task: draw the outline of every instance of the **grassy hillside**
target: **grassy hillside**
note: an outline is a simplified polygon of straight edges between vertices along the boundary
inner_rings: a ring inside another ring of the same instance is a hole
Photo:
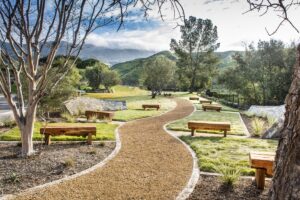
[[[146,63],[151,60],[154,59],[159,56],[163,56],[175,62],[176,58],[171,52],[167,51],[162,51],[162,52],[155,54],[147,58],[137,59],[130,61],[122,63],[117,64],[113,66],[112,65],[112,69],[117,71],[120,75],[122,80],[122,83],[125,85],[133,85],[137,86],[139,85],[139,81],[141,77],[142,73]]]
[[[129,85],[138,86],[141,75],[145,66],[145,65],[149,60],[154,59],[159,56],[163,56],[173,61],[176,61],[177,59],[175,55],[168,51],[163,51],[146,58],[137,59],[130,61],[126,62],[117,64],[113,66],[112,65],[112,69],[117,71],[120,75],[121,76],[122,82],[125,85]],[[221,70],[223,70],[230,66],[234,65],[234,60],[233,62],[232,55],[233,55],[239,51],[226,51],[224,52],[216,52],[217,57],[221,60],[220,61],[218,65]]]

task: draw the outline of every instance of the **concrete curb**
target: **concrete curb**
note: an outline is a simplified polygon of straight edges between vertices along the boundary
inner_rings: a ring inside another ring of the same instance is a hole
[[[200,171],[198,165],[198,159],[195,153],[190,147],[189,145],[188,145],[171,132],[166,128],[167,126],[168,125],[180,119],[178,119],[173,121],[172,121],[164,125],[163,128],[167,133],[177,140],[182,143],[189,152],[191,154],[193,161],[193,168],[191,176],[186,186],[185,187],[179,194],[176,198],[176,200],[183,200],[188,198],[193,191],[195,187],[198,182],[200,175]],[[193,103],[194,111],[189,115],[185,117],[191,116],[196,110],[196,108]]]

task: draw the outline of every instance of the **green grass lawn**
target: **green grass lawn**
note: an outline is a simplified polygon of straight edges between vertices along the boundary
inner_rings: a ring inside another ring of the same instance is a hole
[[[126,100],[128,110],[121,111],[117,111],[114,116],[113,120],[120,121],[128,121],[147,117],[156,116],[162,114],[162,113],[175,107],[176,103],[170,99],[165,97],[159,96],[152,100],[150,96],[133,96],[135,97],[118,98],[121,100]],[[161,108],[157,111],[156,109],[146,110],[144,111],[142,108],[142,104],[160,104]]]
[[[94,141],[95,140],[115,140],[115,137],[114,132],[118,125],[114,124],[102,123],[51,123],[46,126],[56,126],[54,125],[61,126],[80,126],[80,125],[84,126],[91,125],[96,126],[97,129],[96,138],[93,136]],[[16,127],[0,135],[0,140],[3,141],[20,141],[20,133],[19,129]],[[68,136],[59,136],[57,137],[51,137],[51,140],[56,141],[83,141],[87,139],[82,137]],[[40,122],[36,122],[35,125],[34,131],[33,140],[38,141],[42,140],[42,136],[39,131],[41,127],[44,127],[44,124]]]
[[[111,89],[115,92],[111,93],[88,93],[84,96],[91,97],[101,99],[111,99],[123,97],[138,96],[145,95],[149,94],[149,91],[143,90],[137,87],[133,87],[127,86],[118,85],[116,86],[115,86]]]
[[[117,100],[122,101],[126,101],[127,106],[128,110],[116,111],[113,120],[118,121],[129,121],[142,118],[156,116],[161,114],[176,106],[175,102],[170,99],[163,96],[158,96],[154,99],[151,98],[149,91],[143,90],[136,87],[120,86],[116,86],[112,89],[114,89],[114,93],[89,93],[85,96],[101,99]],[[161,109],[157,111],[153,109],[144,111],[142,108],[142,104],[161,104]]]
[[[198,137],[182,136],[181,139],[191,146],[191,148],[195,151],[197,156],[199,160],[199,166],[201,171],[210,172],[216,172],[215,168],[221,165],[225,165],[240,170],[241,175],[254,175],[255,170],[250,168],[249,161],[249,152],[257,151],[264,152],[275,152],[277,147],[278,142],[274,140],[267,140],[247,138],[230,138],[208,137]]]
[[[239,113],[235,113],[208,111],[207,112],[201,111],[197,111],[192,114],[192,115],[185,118],[177,121],[168,125],[167,128],[171,130],[180,131],[190,131],[187,126],[188,121],[192,120],[209,121],[227,121],[231,122],[231,131],[228,132],[228,134],[235,135],[245,135],[245,133],[243,123],[240,118]],[[215,133],[223,134],[223,132],[217,131],[204,131],[200,130],[200,132],[204,132]]]
[[[222,106],[222,111],[237,112],[239,112],[239,110],[234,108],[229,107],[225,105],[219,103],[215,103],[215,102],[212,104],[218,104]],[[198,102],[194,103],[194,104],[197,110],[202,110],[202,104],[201,104]]]

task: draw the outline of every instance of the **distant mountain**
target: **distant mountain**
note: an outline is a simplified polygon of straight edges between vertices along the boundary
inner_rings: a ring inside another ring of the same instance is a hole
[[[216,54],[220,61],[218,67],[222,70],[226,69],[226,68],[231,66],[234,65],[234,59],[233,61],[232,56],[236,53],[244,53],[241,51],[227,51],[223,52],[216,52]]]
[[[139,58],[143,58],[148,57],[158,52],[153,51],[151,51],[136,49],[114,49],[110,48],[100,47],[90,44],[85,44],[79,56],[81,59],[85,59],[92,58],[97,59],[111,66],[115,65],[115,64],[124,62],[132,60]],[[64,54],[66,47],[67,43],[63,43],[60,48],[58,52],[58,54]]]
[[[175,55],[168,51],[163,51],[146,58],[143,58],[137,59],[130,61],[129,61],[122,63],[117,64],[113,66],[112,65],[112,69],[117,71],[120,75],[122,80],[122,83],[126,85],[135,85],[135,86],[139,85],[139,81],[144,68],[146,63],[152,59],[154,59],[159,56],[161,56],[165,57],[170,60],[175,61],[177,59]]]
[[[137,49],[114,49],[110,48],[100,47],[90,44],[85,44],[79,56],[81,59],[85,59],[92,58],[99,60],[111,66],[115,64],[124,62],[132,60],[139,58],[143,58],[148,57],[158,52],[154,51],[150,51]],[[67,49],[70,44],[66,42],[61,42],[60,47],[58,50],[57,55],[65,55]],[[4,43],[3,46],[7,49],[9,54],[14,55],[14,54],[8,43]],[[49,48],[44,48],[41,54],[42,56],[43,57],[49,54]],[[46,45],[44,46],[46,47],[50,47],[50,43]],[[1,41],[0,44],[2,44]]]

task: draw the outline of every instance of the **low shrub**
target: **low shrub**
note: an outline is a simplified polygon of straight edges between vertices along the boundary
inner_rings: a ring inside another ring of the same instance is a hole
[[[61,117],[67,121],[67,122],[71,123],[75,123],[76,122],[76,118],[67,112],[65,112],[61,114]]]
[[[264,128],[264,126],[265,122],[261,119],[256,117],[252,120],[251,124],[253,129],[253,135],[257,137],[260,137],[263,132]]]
[[[215,166],[215,171],[221,174],[220,178],[225,185],[232,186],[238,181],[241,175],[240,169],[239,168],[230,166],[225,164],[220,164],[222,165]]]
[[[75,166],[75,162],[72,158],[68,158],[66,159],[65,159],[63,163],[64,167],[69,168],[74,167]]]

